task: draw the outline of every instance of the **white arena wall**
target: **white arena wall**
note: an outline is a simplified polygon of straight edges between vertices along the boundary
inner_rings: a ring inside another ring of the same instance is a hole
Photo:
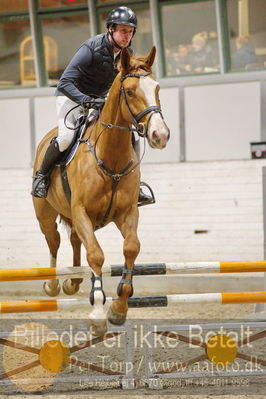
[[[233,161],[182,163],[143,164],[142,169],[142,179],[151,185],[156,195],[156,204],[140,208],[139,234],[142,248],[137,262],[159,262],[223,260],[250,260],[263,259],[263,239],[262,168],[266,164],[265,160],[248,160],[246,161]],[[48,266],[49,257],[44,238],[40,232],[34,213],[30,194],[31,184],[31,168],[21,169],[0,169],[0,205],[0,267],[23,267]],[[105,251],[107,263],[122,263],[122,239],[115,225],[111,224],[96,233]],[[71,266],[71,250],[64,227],[60,225],[63,237],[59,260],[60,266]]]
[[[261,141],[261,82],[252,81],[222,84],[213,84],[185,87],[183,93],[185,99],[180,100],[180,90],[177,86],[171,87],[162,87],[160,94],[164,117],[171,130],[171,136],[168,148],[162,151],[156,151],[147,147],[143,163],[162,162],[178,162],[181,158],[180,138],[181,130],[185,136],[185,157],[187,161],[231,160],[250,159],[250,141]],[[56,125],[54,88],[40,89],[6,90],[0,92],[0,114],[1,126],[4,142],[0,149],[0,168],[27,168],[31,166],[36,146],[45,133]],[[184,115],[180,117],[180,105],[184,106]]]
[[[266,165],[266,160],[166,163],[142,164],[142,178],[153,186],[157,200],[156,204],[140,208],[139,236],[141,243],[141,250],[136,263],[193,261],[252,260],[264,259],[264,251],[262,189],[262,167]],[[49,255],[46,243],[35,218],[30,194],[31,184],[31,168],[0,169],[0,268],[37,267],[49,266]],[[162,288],[170,294],[191,292],[250,291],[263,289],[263,273],[248,273],[244,275],[201,275],[171,276],[135,277],[135,295],[161,294]],[[111,224],[96,233],[98,239],[105,253],[105,264],[123,264],[122,239],[115,225]],[[25,293],[41,296],[43,281],[35,282],[1,283],[1,292],[13,294],[16,287],[16,294],[25,297]],[[58,257],[58,267],[72,266],[72,252],[64,226],[59,225],[62,242]],[[118,279],[104,277],[107,295],[114,295]],[[88,294],[90,281],[83,286],[83,295]],[[86,265],[85,251],[82,249],[82,264]]]
[[[156,204],[140,208],[139,236],[141,243],[141,251],[136,263],[193,261],[256,260],[264,258],[262,175],[262,167],[266,165],[266,160],[247,160],[245,161],[194,162],[178,163],[152,163],[142,165],[142,178],[153,186],[157,200]],[[19,169],[0,169],[0,268],[37,267],[49,267],[49,255],[46,243],[35,218],[30,194],[31,184],[31,168],[21,168]],[[250,273],[239,276],[230,274],[226,275],[168,276],[155,276],[151,278],[136,277],[136,295],[153,294],[161,294],[162,283],[168,293],[238,291],[263,290],[263,273]],[[105,253],[105,264],[123,264],[122,248],[123,241],[115,225],[111,224],[95,233]],[[16,288],[16,293],[25,296],[25,288],[29,294],[32,290],[40,296],[43,282],[1,283],[2,292],[6,294]],[[58,267],[72,266],[72,253],[65,228],[59,223],[59,229],[62,239],[58,260]],[[105,277],[108,295],[113,295],[115,280]],[[82,264],[86,265],[85,251],[82,249]],[[90,289],[85,287],[85,293]]]

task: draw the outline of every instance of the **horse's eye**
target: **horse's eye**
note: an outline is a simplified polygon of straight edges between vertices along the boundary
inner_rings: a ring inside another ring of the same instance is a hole
[[[135,94],[134,93],[132,90],[127,90],[127,95],[131,97]]]

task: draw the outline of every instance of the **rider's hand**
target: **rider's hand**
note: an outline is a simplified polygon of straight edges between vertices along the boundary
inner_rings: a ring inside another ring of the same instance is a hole
[[[88,109],[91,108],[91,103],[89,102],[84,102],[81,104],[84,109]]]
[[[92,99],[91,103],[91,107],[95,109],[101,109],[103,106],[105,102],[105,99],[100,97],[99,97]]]
[[[105,98],[99,97],[94,98],[92,97],[88,97],[90,98],[89,102],[84,103],[83,106],[84,107],[90,109],[88,108],[100,109],[102,108],[105,102]]]

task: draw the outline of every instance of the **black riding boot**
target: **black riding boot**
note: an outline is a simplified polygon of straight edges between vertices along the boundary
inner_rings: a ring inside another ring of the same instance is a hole
[[[50,184],[50,175],[56,163],[59,159],[62,153],[60,152],[58,143],[56,139],[54,139],[47,148],[44,158],[40,167],[33,178],[32,190],[31,194],[35,197],[42,198],[46,198],[48,193],[48,189]]]
[[[141,187],[140,188],[138,200],[138,206],[146,205],[151,204],[155,202],[155,199],[151,196],[148,195],[144,193]],[[140,157],[140,145],[139,140],[136,140],[133,134],[132,136],[132,144],[138,159],[139,161]],[[145,186],[145,183],[144,184]]]

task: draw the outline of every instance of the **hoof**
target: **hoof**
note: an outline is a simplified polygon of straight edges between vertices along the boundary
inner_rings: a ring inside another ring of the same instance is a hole
[[[115,325],[123,325],[125,323],[126,319],[126,312],[125,314],[116,312],[112,309],[112,307],[111,305],[108,311],[107,316],[109,322]]]
[[[107,325],[106,320],[99,320],[97,323],[94,319],[94,321],[90,321],[90,319],[88,323],[89,325],[90,333],[95,336],[103,336],[107,331]]]
[[[62,286],[63,290],[63,292],[67,295],[73,295],[79,291],[79,284],[73,284],[71,281],[71,279],[68,279],[64,281]]]
[[[61,287],[58,281],[57,280],[57,285],[55,282],[56,280],[51,281],[53,282],[47,283],[49,282],[44,282],[43,287],[44,290],[47,295],[51,297],[54,297],[59,295],[61,288]]]

